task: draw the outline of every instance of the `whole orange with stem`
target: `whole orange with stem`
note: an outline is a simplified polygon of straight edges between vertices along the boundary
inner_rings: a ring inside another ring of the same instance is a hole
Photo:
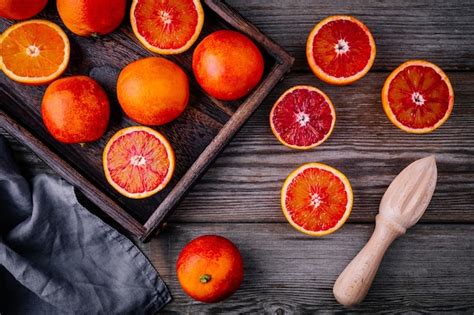
[[[199,85],[210,95],[220,100],[224,100],[229,101],[236,100],[248,94],[261,80],[264,70],[264,59],[258,47],[245,35],[235,31],[227,30],[220,30],[209,35],[201,41],[194,51],[192,65],[194,74]]]
[[[183,249],[180,254],[177,261],[176,268],[178,279],[183,289],[188,295],[197,300],[208,303],[212,303],[220,301],[230,296],[239,288],[243,278],[243,263],[241,255],[237,247],[230,241],[224,237],[213,235],[205,235],[197,238],[188,243]]]
[[[21,20],[28,19],[36,15],[43,10],[49,0],[0,0],[0,17],[17,20]]]
[[[86,76],[74,76],[57,80],[48,86],[43,97],[41,109],[42,118],[47,129],[52,136],[57,140],[64,143],[82,143],[96,141],[105,133],[108,125],[110,114],[110,109],[108,97],[100,85],[94,80]]]
[[[57,0],[56,2],[59,15],[66,26],[70,31],[80,36],[103,35],[110,33],[119,26],[125,16],[126,0]]]
[[[183,70],[176,64],[166,59],[159,57],[148,57],[150,58],[141,59],[131,63],[122,70],[117,81],[117,94],[120,105],[127,116],[139,123],[146,125],[161,125],[170,122],[180,116],[187,106],[189,98],[189,84],[187,76]]]

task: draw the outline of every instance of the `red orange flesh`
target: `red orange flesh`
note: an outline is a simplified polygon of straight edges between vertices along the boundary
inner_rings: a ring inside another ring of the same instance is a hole
[[[166,0],[162,1],[146,0],[134,0],[132,4],[130,16],[132,27],[135,34],[141,43],[148,49],[154,52],[162,54],[176,54],[181,53],[189,49],[197,39],[202,29],[204,18],[204,12],[200,0]]]
[[[370,69],[374,61],[376,53],[376,48],[374,39],[368,28],[361,22],[355,18],[350,16],[330,16],[316,25],[308,37],[306,51],[308,63],[317,77],[328,83],[338,85],[344,85],[352,83],[363,77]]]
[[[334,107],[328,96],[318,89],[310,86],[296,86],[286,91],[276,102],[273,107],[270,114],[270,123],[272,131],[279,141],[286,146],[297,149],[309,149],[317,146],[323,143],[330,135],[335,125],[336,117]]]
[[[285,216],[291,225],[301,232],[315,236],[323,236],[332,233],[341,227],[345,222],[351,213],[353,201],[353,195],[351,186],[346,176],[337,170],[327,165],[320,163],[308,163],[298,168],[289,175],[285,181],[281,193],[281,205]]]
[[[454,92],[448,77],[440,68],[433,64],[422,60],[413,60],[404,63],[392,72],[385,82],[382,92],[382,102],[385,112],[389,118],[396,126],[405,131],[411,133],[428,133],[440,127],[449,117],[452,111],[454,103]]]
[[[105,175],[107,180],[118,192],[127,197],[135,199],[145,198],[150,196],[165,188],[171,179],[174,171],[175,163],[175,158],[173,149],[167,140],[162,134],[155,130],[144,126],[133,126],[121,130],[114,135],[109,141],[104,149],[103,158],[103,164]]]

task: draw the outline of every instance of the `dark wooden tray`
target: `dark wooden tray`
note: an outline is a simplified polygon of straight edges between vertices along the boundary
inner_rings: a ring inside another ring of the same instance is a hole
[[[101,157],[106,142],[119,129],[136,124],[122,114],[116,98],[116,80],[121,69],[130,62],[153,54],[142,47],[133,34],[127,17],[120,28],[108,35],[100,38],[84,38],[73,35],[64,26],[57,14],[54,3],[38,16],[53,21],[65,29],[71,42],[71,60],[66,75],[86,74],[99,81],[109,95],[112,109],[111,123],[107,132],[99,141],[84,145],[64,145],[54,140],[45,130],[40,113],[40,104],[45,87],[34,87],[21,85],[10,80],[2,73],[0,77],[0,125],[30,148],[64,178],[79,189],[88,198],[124,228],[144,241],[148,240],[159,228],[175,206],[191,186],[205,170],[283,76],[291,67],[293,58],[225,3],[215,0],[204,0],[205,18],[203,30],[198,41],[215,30],[233,28],[250,36],[259,46],[265,56],[265,73],[261,83],[248,97],[236,102],[221,102],[206,95],[194,81],[191,68],[193,48],[184,54],[168,57],[183,67],[191,80],[191,96],[188,108],[182,116],[171,123],[155,128],[166,135],[175,149],[176,159],[176,170],[172,180],[165,190],[147,199],[135,200],[121,196],[107,182],[103,173]],[[4,31],[13,22],[0,18],[0,30]]]

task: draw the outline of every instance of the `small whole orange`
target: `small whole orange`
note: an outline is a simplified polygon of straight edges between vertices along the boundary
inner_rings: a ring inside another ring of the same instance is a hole
[[[230,296],[239,288],[243,278],[243,263],[242,258],[238,249],[233,243],[224,237],[213,235],[204,235],[193,240],[186,245],[181,252],[178,258],[176,268],[178,279],[184,291],[190,296],[196,300],[208,303],[212,303],[220,301]]]
[[[28,19],[36,15],[43,10],[46,5],[48,1],[46,0],[0,0],[0,17],[17,20],[21,20]]]
[[[228,101],[236,100],[248,94],[261,80],[264,70],[264,59],[258,47],[246,36],[236,31],[224,30],[220,30],[209,35],[198,45],[194,51],[192,65],[194,74],[199,85],[210,95],[218,99]]]
[[[162,125],[172,121],[182,114],[188,104],[189,96],[189,84],[187,76],[183,70],[176,64],[164,58],[158,57],[149,57],[132,62],[123,69],[120,74],[117,83],[117,94],[119,102],[126,115],[136,122],[146,125]]]
[[[110,33],[119,26],[125,16],[126,0],[57,0],[57,7],[59,15],[66,26],[70,31],[80,36],[103,35]]]
[[[105,133],[109,121],[110,113],[110,109],[108,97],[100,85],[94,80],[86,76],[74,76],[57,80],[48,86],[43,97],[41,111],[43,120],[47,129],[54,138],[59,141],[65,143],[82,143],[96,141]]]

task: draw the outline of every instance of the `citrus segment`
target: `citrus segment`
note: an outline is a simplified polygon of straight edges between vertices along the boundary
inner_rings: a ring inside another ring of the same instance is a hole
[[[329,234],[337,230],[344,224],[351,212],[353,201],[353,195],[351,186],[346,176],[337,170],[331,167],[321,163],[308,163],[300,167],[291,173],[286,179],[281,192],[281,205],[285,216],[291,225],[301,232],[315,236],[321,236]]]
[[[66,35],[59,26],[51,22],[43,20],[31,20],[13,25],[4,32],[0,38],[1,44],[1,49],[0,64],[1,68],[8,77],[20,83],[33,84],[43,84],[48,83],[60,76],[66,68],[69,61],[70,51],[69,41]]]
[[[385,82],[382,92],[382,101],[384,109],[388,117],[396,126],[405,131],[412,133],[425,133],[433,131],[444,123],[451,114],[454,102],[454,93],[448,77],[440,68],[433,64],[422,60],[415,60],[406,62],[393,71]]]
[[[106,178],[111,185],[119,192],[127,197],[137,199],[148,197],[163,189],[169,182],[174,172],[175,160],[173,149],[164,136],[158,132],[150,128],[141,126],[135,126],[123,129],[116,133],[109,141],[104,149],[103,160],[103,164]]]
[[[297,149],[307,149],[315,147],[323,143],[331,134],[335,124],[336,117],[334,108],[328,96],[318,89],[310,86],[296,86],[286,91],[277,101],[270,112],[270,123],[272,131],[279,141],[286,146]]]
[[[315,26],[308,37],[306,50],[308,62],[315,75],[325,82],[338,85],[343,85],[352,83],[364,76],[370,69],[374,61],[376,53],[375,43],[372,35],[369,30],[363,23],[351,16],[332,16],[323,20]]]
[[[185,51],[190,48],[197,39],[202,29],[204,18],[204,12],[200,0],[165,0],[161,1],[147,0],[134,0],[131,9],[131,22],[134,33],[142,44],[148,49],[154,52],[162,54],[177,54]]]

